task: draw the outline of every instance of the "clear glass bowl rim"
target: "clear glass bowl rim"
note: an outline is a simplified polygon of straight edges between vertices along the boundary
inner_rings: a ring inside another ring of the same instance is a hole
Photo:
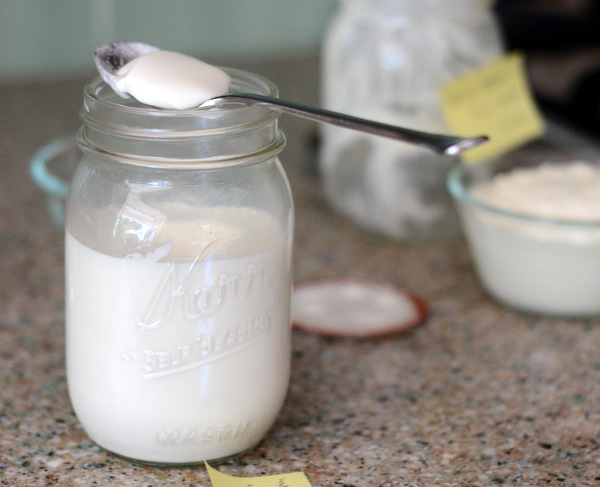
[[[470,165],[467,163],[460,163],[450,170],[447,179],[447,189],[456,201],[463,204],[471,209],[476,209],[503,217],[509,219],[513,219],[525,223],[548,226],[554,226],[573,229],[574,227],[589,229],[600,229],[600,219],[575,219],[555,218],[538,216],[506,209],[487,203],[476,198],[469,192],[464,182],[464,178],[477,169],[477,165]]]

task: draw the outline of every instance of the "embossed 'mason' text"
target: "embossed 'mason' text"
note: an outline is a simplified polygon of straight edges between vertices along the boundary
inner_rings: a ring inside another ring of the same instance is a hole
[[[213,442],[219,442],[242,437],[250,432],[250,422],[246,422],[233,425],[226,425],[219,427],[208,427],[201,430],[190,429],[188,430],[181,430],[175,429],[167,430],[163,429],[156,431],[155,437],[157,445],[162,446],[180,446],[205,444]]]

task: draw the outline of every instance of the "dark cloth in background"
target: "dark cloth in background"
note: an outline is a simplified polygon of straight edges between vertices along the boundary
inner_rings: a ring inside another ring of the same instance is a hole
[[[530,81],[536,97],[542,108],[562,117],[595,136],[600,138],[600,0],[499,0],[496,4],[496,11],[503,33],[507,50],[519,50],[525,53]]]

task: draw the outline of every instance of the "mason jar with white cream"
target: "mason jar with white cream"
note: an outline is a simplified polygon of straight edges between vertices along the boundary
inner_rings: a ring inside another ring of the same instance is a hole
[[[231,458],[257,445],[273,424],[286,395],[290,369],[290,335],[291,257],[294,215],[290,188],[278,157],[286,142],[278,127],[278,113],[258,106],[230,105],[180,110],[155,108],[116,94],[100,77],[86,86],[82,111],[83,126],[77,137],[83,156],[70,186],[66,214],[66,350],[68,385],[73,407],[85,431],[98,445],[122,457],[151,464],[178,465]],[[231,90],[277,96],[277,88],[267,78],[230,68]]]

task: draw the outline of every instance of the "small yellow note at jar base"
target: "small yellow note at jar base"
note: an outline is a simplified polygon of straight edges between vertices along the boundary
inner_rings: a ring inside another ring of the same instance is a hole
[[[77,138],[83,155],[68,196],[66,219],[66,254],[67,378],[73,407],[86,432],[100,446],[120,456],[149,464],[176,465],[199,463],[233,457],[257,445],[274,422],[286,395],[290,366],[290,338],[291,254],[293,234],[293,206],[289,185],[277,156],[285,144],[277,125],[277,114],[258,107],[217,108],[175,111],[155,109],[118,96],[99,78],[85,87],[83,116],[84,124]],[[235,89],[277,96],[276,86],[260,76],[228,69]]]

